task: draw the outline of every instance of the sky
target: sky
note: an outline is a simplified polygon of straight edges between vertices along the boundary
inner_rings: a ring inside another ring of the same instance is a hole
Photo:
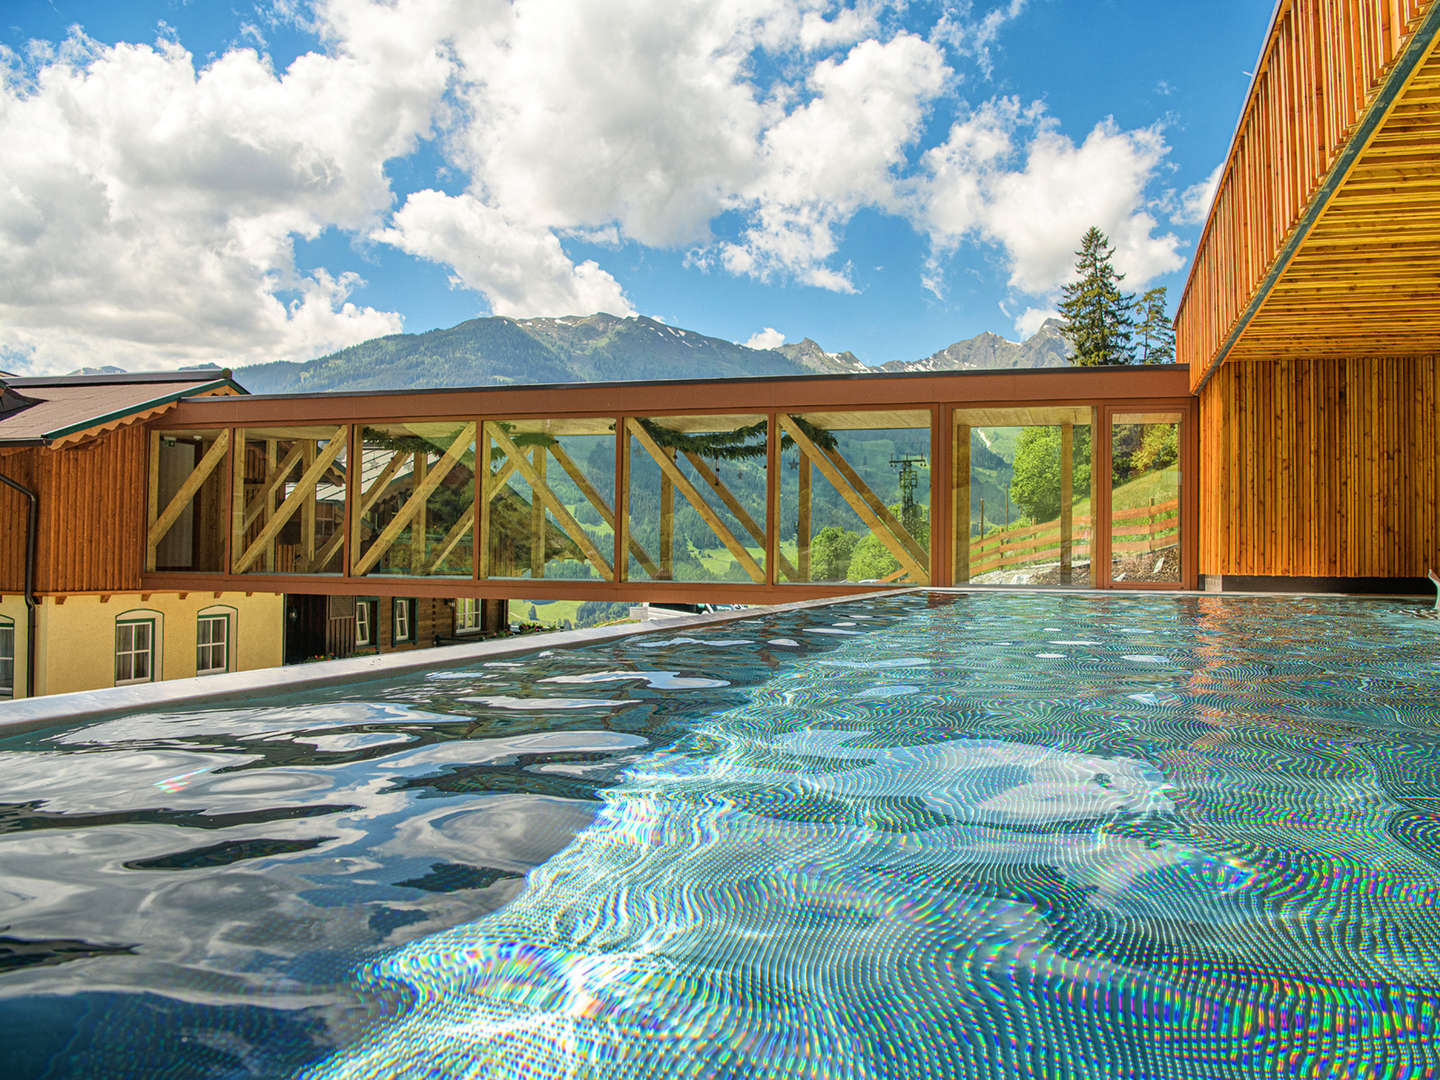
[[[1083,232],[1093,223],[1109,234],[1128,290],[1167,286],[1173,313],[1269,20],[1270,4],[1228,0],[564,0],[3,0],[0,24],[0,369],[30,375],[112,363],[131,370],[308,359],[378,335],[446,327],[476,316],[638,315],[763,348],[807,337],[872,364],[920,358],[987,329],[1017,341],[1054,313]]]

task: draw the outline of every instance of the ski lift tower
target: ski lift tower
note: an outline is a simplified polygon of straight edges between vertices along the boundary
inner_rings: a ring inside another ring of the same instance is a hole
[[[914,498],[921,469],[928,469],[928,458],[923,456],[903,456],[891,458],[889,465],[897,470],[901,497],[901,520],[907,532],[913,537],[919,530],[919,509]]]

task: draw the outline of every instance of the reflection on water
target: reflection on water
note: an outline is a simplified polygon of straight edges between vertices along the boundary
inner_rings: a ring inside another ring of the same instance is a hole
[[[1122,597],[910,595],[654,638],[191,712],[169,709],[0,741],[0,1077],[611,1077],[1432,1076],[1440,1058],[1440,655],[1433,627],[1392,604]]]

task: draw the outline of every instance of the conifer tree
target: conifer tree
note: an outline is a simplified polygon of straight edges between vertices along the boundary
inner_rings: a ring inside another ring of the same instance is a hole
[[[1139,361],[1144,364],[1163,364],[1175,362],[1175,346],[1173,325],[1167,313],[1167,289],[1162,286],[1145,291],[1140,301],[1141,320],[1137,332],[1139,340]]]
[[[1077,281],[1063,286],[1064,301],[1059,305],[1065,324],[1064,333],[1076,351],[1073,362],[1080,367],[1134,363],[1132,348],[1135,299],[1133,295],[1122,292],[1119,286],[1124,277],[1114,269],[1112,258],[1114,253],[1105,234],[1093,225],[1083,237],[1076,263]]]

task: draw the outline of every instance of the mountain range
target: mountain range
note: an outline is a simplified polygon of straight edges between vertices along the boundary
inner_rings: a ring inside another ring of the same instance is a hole
[[[758,349],[668,325],[646,316],[619,317],[599,312],[588,316],[518,319],[503,317],[476,318],[447,329],[377,338],[310,361],[265,363],[236,369],[235,378],[252,393],[296,393],[544,383],[710,378],[1053,367],[1066,365],[1069,351],[1058,320],[1047,320],[1031,338],[1015,343],[989,332],[949,346],[923,359],[867,366],[850,352],[828,352],[810,338],[769,349]]]

